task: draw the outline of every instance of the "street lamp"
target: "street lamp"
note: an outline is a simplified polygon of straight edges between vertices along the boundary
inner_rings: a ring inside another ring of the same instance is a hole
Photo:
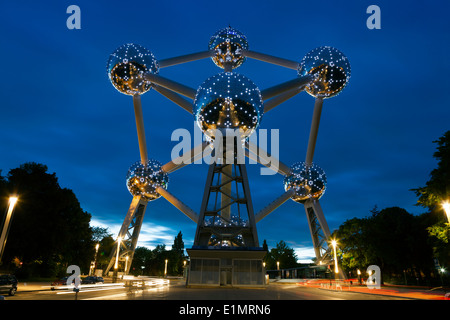
[[[337,242],[333,238],[332,243],[334,253],[335,269],[335,273],[337,274],[339,273],[338,266],[336,250]]]
[[[125,268],[124,273],[127,274],[127,270],[129,257],[128,254],[125,259],[126,259],[125,266]]]
[[[442,203],[442,207],[443,207],[445,212],[447,216],[448,221],[450,224],[450,203],[449,201],[445,201]]]
[[[167,275],[167,269],[168,259],[165,259],[165,263],[164,276],[166,279]]]
[[[99,243],[97,243],[95,247],[96,251],[95,250],[94,260],[91,266],[90,274],[91,276],[94,271],[95,271],[96,265],[97,256],[99,247]]]
[[[5,217],[4,224],[1,234],[0,239],[0,262],[2,257],[6,243],[7,238],[9,231],[13,213],[16,204],[19,198],[15,196],[11,196],[9,199],[9,206]]]

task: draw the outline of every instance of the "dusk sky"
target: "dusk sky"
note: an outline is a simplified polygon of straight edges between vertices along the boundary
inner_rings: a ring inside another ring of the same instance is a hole
[[[230,25],[246,35],[250,50],[298,61],[310,50],[323,45],[336,47],[347,56],[351,65],[351,78],[347,87],[337,96],[324,101],[314,160],[326,173],[328,182],[326,191],[320,202],[331,231],[336,230],[346,219],[367,217],[375,204],[380,209],[397,205],[414,214],[423,214],[424,208],[415,206],[417,198],[410,189],[424,186],[436,165],[434,141],[450,129],[450,25],[448,0],[436,1],[266,1],[82,1],[3,1],[0,6],[0,54],[2,74],[0,78],[0,167],[2,175],[26,162],[37,162],[47,165],[50,173],[55,172],[61,186],[73,190],[84,210],[92,214],[92,226],[108,227],[115,238],[132,199],[124,180],[129,167],[140,158],[132,98],[117,91],[111,84],[106,73],[108,56],[120,45],[131,42],[147,47],[159,60],[206,50],[210,37],[218,30]],[[263,116],[260,129],[280,129],[280,160],[288,165],[305,160],[314,103],[313,97],[304,91]],[[167,163],[177,142],[171,141],[171,132],[182,127],[194,132],[194,117],[155,91],[151,90],[142,96],[142,100],[149,158]],[[303,205],[290,200],[257,224],[260,244],[266,239],[270,249],[282,239],[295,250],[301,262],[313,257],[312,242]],[[196,224],[165,200],[161,198],[148,204],[138,245],[154,248],[159,243],[170,248],[177,233],[181,230],[186,248],[192,247]],[[199,214],[208,164],[194,164],[170,174],[169,191]],[[248,165],[251,195],[256,213],[284,192],[282,175],[260,175],[260,165]],[[296,78],[297,71],[248,58],[236,71],[248,77],[261,89]],[[160,75],[194,88],[209,77],[222,71],[209,58],[162,69]],[[81,30],[69,30],[66,25],[68,5],[77,4],[81,10]],[[367,7],[374,4],[381,8],[381,29],[367,29]]]

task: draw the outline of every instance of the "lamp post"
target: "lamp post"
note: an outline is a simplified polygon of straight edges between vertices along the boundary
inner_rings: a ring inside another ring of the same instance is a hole
[[[113,275],[113,282],[115,283],[117,281],[118,269],[118,263],[120,248],[121,237],[118,237],[117,240],[116,261],[115,259],[115,261]]]
[[[94,259],[94,271],[95,271],[97,259],[98,251],[99,247],[99,243],[97,243],[95,249],[96,247],[96,251]]]
[[[276,262],[277,266],[278,276],[281,280],[281,278],[280,267],[279,269],[280,265],[280,262],[278,261]]]
[[[95,273],[96,263],[97,257],[99,246],[98,242],[95,247],[96,251],[95,250],[94,260],[91,265],[90,271],[89,275],[93,275],[91,274]]]
[[[443,207],[445,212],[447,216],[448,221],[450,224],[450,203],[449,201],[445,201],[442,203],[442,207]]]
[[[9,205],[5,218],[3,227],[0,238],[0,261],[1,261],[4,250],[6,243],[7,238],[9,231],[13,213],[15,206],[19,198],[15,196],[11,196],[9,199]]]
[[[167,269],[168,259],[165,259],[165,265],[164,274],[164,278],[168,277],[167,276]]]
[[[334,253],[335,269],[334,267],[335,271],[334,269],[336,276],[339,272],[338,267],[337,255],[336,252],[336,248],[337,244],[336,240],[332,240],[332,244]]]

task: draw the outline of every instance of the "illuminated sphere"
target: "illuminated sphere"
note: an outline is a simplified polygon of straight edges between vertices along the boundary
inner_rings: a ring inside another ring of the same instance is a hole
[[[315,75],[315,81],[305,87],[305,90],[311,95],[315,97],[328,98],[335,96],[340,93],[347,84],[351,75],[351,71],[350,64],[346,56],[338,50],[332,47],[327,46],[323,46],[312,50],[304,56],[299,65],[298,73],[301,77],[310,74]]]
[[[284,187],[286,191],[292,189],[296,192],[292,197],[293,200],[297,202],[303,202],[309,199],[320,199],[324,193],[326,188],[326,176],[324,171],[318,166],[314,164],[308,166],[303,162],[298,162],[291,166],[291,174],[284,179]]]
[[[224,63],[230,63],[233,69],[238,67],[244,62],[246,58],[242,54],[242,50],[248,50],[248,43],[246,38],[244,34],[237,30],[230,27],[227,27],[216,32],[210,39],[208,48],[215,51],[215,55],[211,58],[217,66],[224,69]]]
[[[259,89],[251,80],[244,76],[233,72],[223,72],[209,78],[198,88],[194,102],[193,112],[195,120],[199,127],[209,138],[214,139],[216,129],[228,129],[239,130],[240,137],[243,138],[250,136],[259,125],[264,111],[263,103]]]
[[[133,164],[129,169],[126,178],[127,187],[130,193],[134,196],[140,195],[144,200],[151,201],[160,197],[160,194],[155,191],[159,186],[167,190],[168,184],[168,177],[167,173],[163,172],[161,168],[162,166],[160,162],[155,160],[148,160],[144,166],[140,161]]]
[[[151,89],[151,83],[144,79],[144,73],[149,72],[155,74],[159,72],[159,66],[158,62],[152,53],[147,49],[137,44],[130,43],[123,45],[115,50],[110,56],[107,65],[107,70],[108,76],[112,84],[118,91],[127,95],[143,94]]]

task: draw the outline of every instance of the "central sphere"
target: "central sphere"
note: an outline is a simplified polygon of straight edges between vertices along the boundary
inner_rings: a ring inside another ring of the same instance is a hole
[[[160,162],[155,160],[150,159],[144,164],[139,161],[135,163],[130,167],[126,177],[126,182],[129,192],[134,196],[140,195],[144,200],[151,201],[160,197],[160,194],[155,191],[159,186],[167,190],[168,184],[168,177],[167,173],[163,172],[161,168],[162,166]]]
[[[245,138],[251,135],[259,125],[264,111],[263,102],[260,91],[256,85],[251,80],[244,76],[233,72],[223,72],[209,78],[198,88],[194,103],[193,113],[197,124],[200,128],[209,138],[214,139],[216,129],[238,129],[241,138]]]
[[[151,89],[151,83],[144,79],[144,73],[149,72],[155,74],[159,72],[159,66],[158,62],[152,53],[144,47],[137,44],[128,43],[118,48],[111,54],[107,64],[107,72],[110,80],[113,85],[118,91],[127,95],[143,94]]]
[[[248,43],[246,38],[244,34],[238,30],[228,27],[218,31],[211,37],[208,48],[215,51],[215,54],[212,58],[213,62],[219,67],[224,69],[225,68],[224,64],[229,63],[231,64],[232,69],[239,67],[245,60],[245,56],[242,55],[242,50],[248,50]]]
[[[320,199],[325,191],[327,182],[325,173],[322,168],[314,164],[308,165],[304,162],[298,162],[291,166],[291,174],[285,177],[284,184],[285,191],[292,189],[296,192],[292,197],[293,200],[297,202],[303,202],[309,199]]]

